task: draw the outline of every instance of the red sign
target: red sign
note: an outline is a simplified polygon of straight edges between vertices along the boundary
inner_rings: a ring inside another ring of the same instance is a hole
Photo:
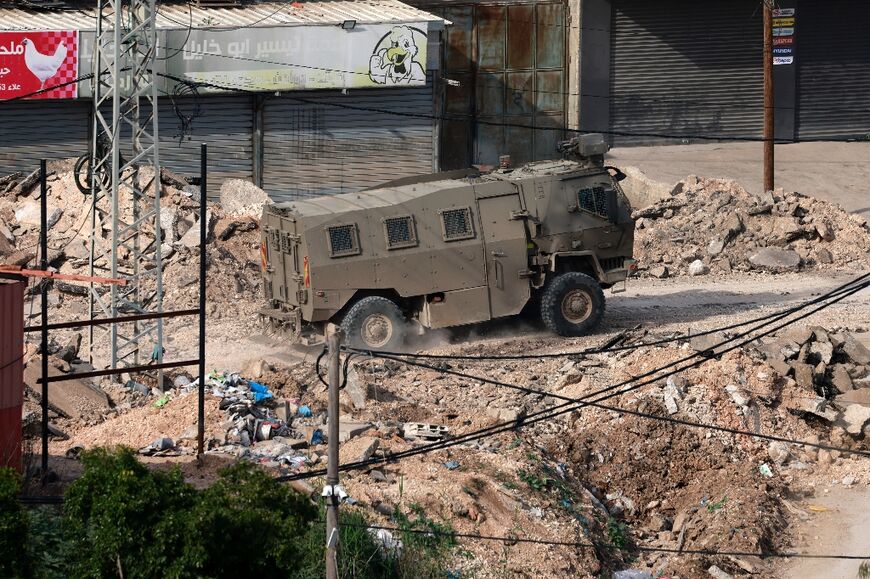
[[[794,36],[787,36],[785,37],[776,37],[773,39],[773,43],[775,46],[792,45],[794,44]]]
[[[25,98],[41,99],[62,99],[77,98],[77,83],[65,84],[75,80],[78,76],[78,31],[29,31],[27,32],[0,32],[0,100],[29,95]],[[43,89],[50,89],[38,94],[31,94]]]

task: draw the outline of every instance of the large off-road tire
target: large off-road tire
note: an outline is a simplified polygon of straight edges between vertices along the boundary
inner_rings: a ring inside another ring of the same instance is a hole
[[[348,310],[341,323],[341,327],[345,334],[346,343],[349,347],[367,350],[390,351],[398,351],[404,345],[408,335],[409,325],[404,315],[397,305],[389,299],[378,296],[370,296],[361,299]]]
[[[599,284],[588,275],[576,272],[568,272],[557,276],[547,283],[541,296],[541,319],[548,329],[561,336],[574,337],[583,335],[594,329],[602,320],[605,310],[605,297]]]

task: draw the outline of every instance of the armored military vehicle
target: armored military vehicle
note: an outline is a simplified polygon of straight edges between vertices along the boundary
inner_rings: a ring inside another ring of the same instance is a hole
[[[604,288],[622,289],[631,268],[634,225],[628,200],[619,187],[618,180],[602,162],[607,146],[601,135],[582,135],[559,146],[564,158],[511,168],[506,163],[494,171],[438,174],[389,182],[360,192],[266,205],[263,212],[261,253],[268,307],[260,311],[273,323],[283,326],[295,339],[310,343],[322,336],[328,323],[341,325],[349,345],[363,349],[398,350],[413,329],[454,327],[513,315],[532,309],[552,332],[565,336],[579,336],[595,328],[605,311]]]

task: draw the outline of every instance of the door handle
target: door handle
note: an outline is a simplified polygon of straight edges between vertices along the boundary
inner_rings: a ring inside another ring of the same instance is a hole
[[[494,257],[506,257],[506,253],[503,252],[498,250],[493,250],[490,254]]]

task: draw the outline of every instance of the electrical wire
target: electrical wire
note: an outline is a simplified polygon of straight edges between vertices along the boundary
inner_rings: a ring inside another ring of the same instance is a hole
[[[392,532],[418,534],[475,540],[498,541],[510,544],[521,543],[582,548],[600,548],[613,550],[649,552],[656,553],[668,553],[680,555],[725,556],[742,557],[818,559],[829,560],[859,560],[870,559],[870,555],[842,555],[816,554],[793,552],[758,552],[728,551],[705,549],[693,549],[658,547],[634,545],[627,547],[619,547],[607,544],[599,544],[588,542],[562,541],[534,538],[528,538],[513,536],[499,536],[436,530],[432,529],[415,529],[378,525],[347,523],[341,523],[340,528],[346,527],[388,531]]]
[[[588,128],[575,129],[557,126],[540,126],[517,123],[492,121],[460,115],[453,116],[445,115],[436,115],[353,105],[331,101],[320,101],[302,97],[283,95],[286,99],[313,106],[326,106],[335,108],[431,121],[435,120],[448,122],[473,123],[480,125],[577,134],[597,133],[615,136],[656,138],[678,140],[692,139],[697,140],[747,142],[799,143],[822,142],[854,142],[856,138],[798,138],[786,140],[751,136],[682,134],[651,132],[638,132]],[[261,94],[265,92],[246,85],[227,83],[220,84],[204,81],[197,81],[198,85],[216,89],[241,92],[251,94]],[[193,81],[165,73],[157,73],[157,75],[182,83],[187,83]]]
[[[405,458],[439,450],[495,435],[556,417],[582,408],[589,405],[588,399],[599,394],[603,396],[591,402],[600,403],[610,398],[623,395],[636,389],[701,365],[708,359],[699,352],[687,357],[654,369],[640,375],[589,394],[574,402],[568,402],[531,414],[520,421],[506,421],[450,439],[427,444],[391,455],[382,459],[372,459],[340,465],[339,469],[343,471],[368,467],[369,465],[395,461]],[[853,281],[804,303],[801,309],[821,304],[810,312],[797,319],[789,320],[758,335],[719,350],[720,349],[792,314],[787,313],[719,343],[711,348],[721,355],[746,345],[755,340],[778,331],[834,304],[866,288],[870,282],[851,287],[856,283],[870,275],[866,274]],[[325,474],[325,468],[320,470],[279,477],[279,480],[290,481],[317,477]],[[616,391],[625,386],[630,386],[627,390]],[[690,362],[687,366],[679,367],[684,362]],[[651,376],[651,380],[637,382]],[[831,302],[821,303],[832,298]]]

